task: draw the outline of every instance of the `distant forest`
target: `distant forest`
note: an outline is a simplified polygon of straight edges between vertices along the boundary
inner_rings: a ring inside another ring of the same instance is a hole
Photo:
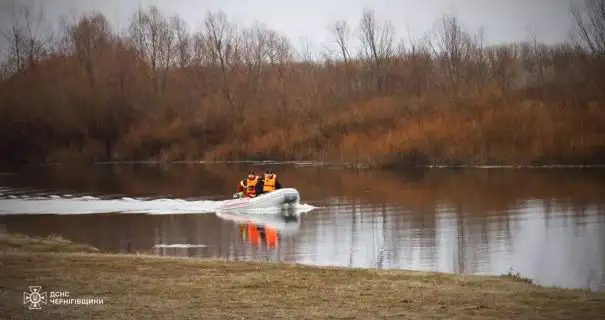
[[[12,23],[2,31],[2,61],[0,79],[0,162],[11,164],[50,162],[217,160],[314,160],[341,163],[360,163],[377,166],[456,165],[605,164],[605,0],[588,0],[570,10],[575,22],[569,41],[549,46],[530,36],[527,41],[487,46],[480,32],[468,31],[455,16],[442,16],[423,38],[398,40],[390,21],[380,21],[371,9],[363,11],[357,26],[334,20],[331,26],[332,41],[319,59],[309,50],[296,51],[288,38],[260,23],[243,27],[221,12],[209,13],[191,30],[182,18],[165,14],[153,6],[134,13],[125,30],[114,30],[101,13],[93,12],[61,25],[61,32],[50,36],[41,29],[46,17],[24,7],[16,9]]]

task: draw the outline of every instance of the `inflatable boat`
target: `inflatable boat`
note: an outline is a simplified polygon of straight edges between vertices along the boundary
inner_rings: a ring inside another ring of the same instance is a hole
[[[235,210],[239,211],[244,210],[259,210],[271,208],[279,209],[296,208],[300,203],[300,196],[298,191],[293,188],[283,188],[251,198],[247,197],[233,199],[224,201],[220,204],[218,209],[222,211],[231,211]]]

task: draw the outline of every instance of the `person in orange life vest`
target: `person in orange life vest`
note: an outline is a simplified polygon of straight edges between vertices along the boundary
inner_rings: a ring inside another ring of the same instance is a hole
[[[256,176],[253,170],[250,170],[247,177],[241,180],[239,184],[238,185],[238,192],[242,192],[245,197],[255,197],[257,194],[258,183],[260,179],[260,177]]]
[[[261,193],[266,193],[277,190],[277,189],[281,189],[281,185],[278,179],[277,180],[277,175],[273,173],[271,169],[266,169],[264,175],[260,181],[260,185],[259,189],[261,190]]]

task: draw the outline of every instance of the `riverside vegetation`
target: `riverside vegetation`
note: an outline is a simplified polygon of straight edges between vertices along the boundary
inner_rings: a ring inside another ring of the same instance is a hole
[[[221,12],[208,13],[198,26],[190,28],[180,16],[170,16],[151,6],[135,13],[124,30],[115,30],[101,13],[94,12],[61,24],[61,32],[52,35],[42,32],[49,22],[32,9],[15,8],[12,23],[4,31],[2,70],[0,84],[0,150],[3,162],[14,163],[49,161],[234,160],[312,160],[388,166],[425,165],[482,165],[601,164],[605,162],[605,20],[605,0],[587,0],[570,11],[576,22],[570,42],[547,46],[530,35],[527,41],[487,46],[480,32],[467,31],[456,17],[444,15],[424,37],[398,41],[391,23],[379,19],[370,9],[363,12],[358,26],[337,20],[330,25],[333,37],[322,54],[313,51],[308,41],[298,53],[290,40],[261,23],[246,26],[238,25]]]
[[[330,318],[371,318],[376,317],[418,319],[521,319],[598,319],[605,313],[605,292],[594,292],[537,286],[512,272],[498,277],[461,275],[395,270],[359,269],[328,267],[316,267],[291,264],[232,261],[161,257],[142,254],[105,254],[90,246],[75,244],[60,237],[38,238],[14,234],[0,234],[1,264],[0,282],[2,287],[0,316],[3,320],[32,316],[38,319],[57,319],[106,318],[119,319],[176,318],[180,319],[301,318],[317,319]],[[103,304],[78,306],[44,304],[41,310],[29,310],[23,304],[23,292],[31,285],[40,285],[45,291],[69,291],[72,298],[83,297],[103,300]]]

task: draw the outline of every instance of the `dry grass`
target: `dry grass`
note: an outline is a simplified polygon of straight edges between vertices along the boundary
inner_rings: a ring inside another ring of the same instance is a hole
[[[2,287],[0,319],[20,319],[31,317],[38,319],[240,319],[273,319],[286,318],[309,319],[369,319],[378,318],[401,319],[522,319],[596,319],[605,314],[605,294],[537,286],[513,277],[488,277],[393,270],[387,271],[368,269],[325,268],[288,264],[225,261],[159,257],[142,255],[116,255],[69,252],[65,253],[31,252],[26,243],[45,243],[54,248],[53,240],[37,240],[23,241],[23,237],[3,236],[0,241],[3,249],[0,282]],[[42,310],[28,310],[22,303],[23,292],[30,285],[39,285],[48,291],[69,291],[72,298],[83,297],[104,298],[104,305],[72,306],[45,305]],[[16,243],[24,244],[23,250],[4,251],[8,244],[14,249]]]
[[[48,252],[58,252],[62,253],[71,252],[99,252],[98,249],[88,245],[82,244],[77,244],[70,241],[59,236],[51,236],[46,238],[30,237],[25,235],[15,234],[0,234],[0,248],[4,252],[10,253],[15,251],[20,252],[24,251],[37,253]]]

